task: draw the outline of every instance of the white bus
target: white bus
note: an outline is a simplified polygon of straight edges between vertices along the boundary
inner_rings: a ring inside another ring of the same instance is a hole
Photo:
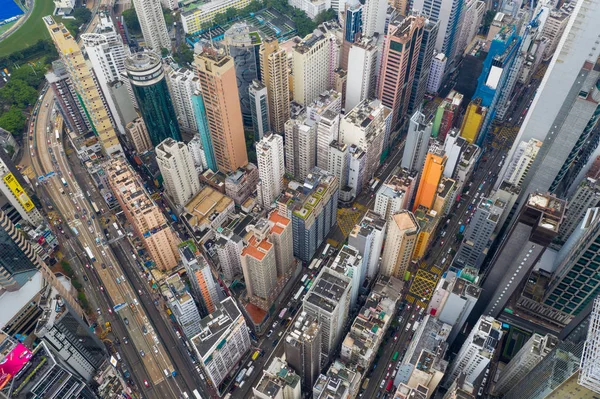
[[[306,281],[307,277],[306,273],[305,276],[304,274],[301,280],[301,283],[304,283]]]
[[[66,188],[67,184],[67,183],[65,179],[61,177],[61,181],[64,187],[65,186]]]
[[[304,286],[301,286],[298,290],[294,297],[293,298],[294,301],[297,301],[299,299],[303,292],[305,288]]]
[[[93,209],[96,214],[100,214],[100,212],[95,202],[93,201],[91,201],[91,204]]]
[[[95,262],[96,260],[92,253],[90,249],[86,246],[87,247],[84,247],[86,253],[89,258],[92,262]]]
[[[55,136],[57,141],[61,140],[60,139],[60,137],[58,129],[55,129]]]
[[[193,393],[196,399],[202,399],[202,398],[199,393],[197,389],[194,389]]]
[[[313,270],[315,266],[318,261],[319,260],[315,258],[310,264],[308,268],[309,270]]]
[[[119,230],[119,229],[118,225],[114,222],[113,221],[113,226],[115,230]]]
[[[322,255],[324,258],[327,254],[329,250],[330,246],[330,244],[327,244],[324,250],[323,251]]]

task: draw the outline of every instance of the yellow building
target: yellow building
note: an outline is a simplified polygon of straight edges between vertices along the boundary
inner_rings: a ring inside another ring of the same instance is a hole
[[[413,254],[413,260],[420,260],[425,254],[430,245],[431,241],[433,238],[433,234],[440,220],[440,214],[433,210],[429,210],[421,206],[415,210],[414,215],[419,226],[419,232]]]
[[[193,34],[202,30],[206,25],[210,26],[211,25],[216,14],[223,13],[229,8],[241,9],[250,4],[250,0],[216,0],[207,2],[195,0],[183,1],[183,6],[181,9],[181,19],[183,28],[186,34]]]
[[[468,106],[463,121],[460,131],[460,135],[471,144],[475,142],[480,131],[482,124],[487,112],[487,108],[481,106],[481,99],[476,97]]]
[[[52,40],[67,70],[74,89],[82,104],[94,132],[99,138],[106,154],[110,156],[116,155],[122,153],[122,149],[111,121],[107,108],[102,100],[100,90],[94,77],[83,56],[81,49],[69,31],[65,28],[63,24],[57,24],[51,16],[47,16],[43,18]]]

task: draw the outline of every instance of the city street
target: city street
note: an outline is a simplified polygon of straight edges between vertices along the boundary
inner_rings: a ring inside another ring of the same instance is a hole
[[[135,346],[135,355],[126,357],[132,373],[136,374],[138,389],[157,391],[152,397],[178,397],[181,391],[171,377],[167,379],[163,370],[174,371],[173,366],[152,329],[147,317],[138,304],[136,293],[124,278],[119,265],[115,260],[109,247],[100,243],[103,238],[99,217],[95,219],[94,211],[71,173],[71,168],[66,159],[61,143],[56,140],[53,129],[46,129],[50,121],[50,107],[41,106],[36,121],[32,165],[36,175],[40,176],[52,171],[56,173],[42,184],[68,228],[64,228],[64,235],[57,234],[62,242],[67,234],[71,239],[68,245],[73,252],[83,254],[83,250],[75,248],[80,244],[82,249],[88,249],[96,261],[85,259],[90,268],[84,269],[90,280],[91,275],[95,275],[101,283],[97,284],[82,283],[89,289],[94,288],[100,296],[106,295],[109,305],[98,310],[99,326],[104,327],[104,322],[111,321],[111,326],[123,323],[125,330],[119,329],[119,339],[127,335],[131,338],[131,347]],[[53,104],[53,91],[47,91],[41,104]],[[87,191],[95,191],[93,184],[85,184]],[[149,389],[143,386],[143,380],[148,381]],[[118,312],[121,317],[117,319],[112,312]],[[78,233],[77,237],[71,227],[75,227]],[[113,310],[115,305],[120,305],[117,311]],[[65,180],[66,185],[62,183],[61,178]],[[144,366],[136,368],[136,364]]]

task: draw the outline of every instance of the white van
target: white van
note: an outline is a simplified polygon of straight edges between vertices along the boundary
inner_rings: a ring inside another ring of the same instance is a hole
[[[164,369],[163,371],[166,377],[168,378],[170,375],[167,370],[168,369]]]

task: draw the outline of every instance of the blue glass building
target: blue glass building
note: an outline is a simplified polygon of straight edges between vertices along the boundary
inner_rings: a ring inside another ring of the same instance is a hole
[[[214,152],[211,135],[209,130],[204,101],[201,94],[198,92],[192,96],[192,103],[199,133],[206,159],[208,168],[216,172],[218,169]]]

